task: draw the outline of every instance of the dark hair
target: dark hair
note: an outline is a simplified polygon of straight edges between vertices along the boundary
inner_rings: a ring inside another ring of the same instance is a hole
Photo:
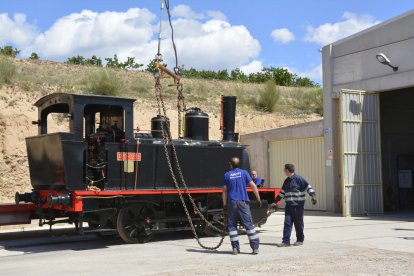
[[[232,168],[236,169],[234,168],[239,168],[240,163],[240,159],[237,157],[232,157],[230,161],[230,165],[232,166]]]
[[[292,164],[285,164],[284,168],[286,168],[284,169],[290,172],[290,173],[294,173],[295,171],[295,166]]]

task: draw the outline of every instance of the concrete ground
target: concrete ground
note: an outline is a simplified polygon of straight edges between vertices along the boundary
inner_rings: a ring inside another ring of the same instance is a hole
[[[71,229],[57,229],[53,236],[47,231],[9,232],[0,232],[0,275],[15,275],[19,273],[27,275],[116,275],[145,275],[152,274],[175,275],[193,274],[206,275],[235,275],[250,274],[273,275],[277,274],[300,275],[414,275],[414,214],[407,213],[372,217],[343,218],[337,215],[307,211],[305,219],[306,242],[302,247],[276,248],[275,243],[281,241],[283,222],[283,212],[272,216],[266,225],[259,229],[261,242],[260,254],[256,256],[251,255],[246,236],[241,236],[242,253],[236,256],[230,255],[230,246],[228,236],[220,250],[211,252],[200,249],[192,238],[191,233],[179,233],[158,235],[151,243],[133,245],[123,244],[117,237],[104,240],[96,238],[92,235],[76,236]],[[218,241],[218,238],[203,238],[203,242],[211,246]]]

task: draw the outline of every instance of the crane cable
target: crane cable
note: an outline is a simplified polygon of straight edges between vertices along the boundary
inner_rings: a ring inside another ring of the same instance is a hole
[[[177,189],[180,200],[182,204],[194,236],[200,246],[205,249],[210,250],[215,250],[221,246],[227,233],[226,231],[219,228],[214,225],[204,216],[202,212],[197,206],[194,199],[191,195],[183,174],[178,156],[174,142],[171,136],[170,129],[165,129],[165,124],[160,123],[163,137],[163,147],[165,156],[169,170],[176,189]],[[221,234],[221,238],[219,242],[216,246],[210,247],[202,244],[197,233],[196,228],[193,222],[186,203],[183,196],[184,192],[187,196],[193,208],[193,213],[199,215],[202,220],[205,224],[205,227],[209,227],[213,230]],[[163,116],[167,117],[165,105],[162,93],[161,74],[159,71],[154,73],[155,79],[155,95],[157,100],[158,114]],[[166,8],[172,33],[172,40],[175,56],[175,64],[174,73],[179,74],[177,53],[173,35],[173,26],[172,26],[169,0],[161,0],[161,13],[163,12],[164,4]],[[158,39],[158,51],[156,56],[157,62],[161,61],[161,47],[162,15],[160,18],[160,29]],[[184,102],[184,96],[182,95],[183,89],[182,85],[178,80],[177,89],[179,93],[179,99],[177,100]],[[182,186],[184,187],[184,191],[182,191],[177,179],[177,177],[172,164],[175,160],[175,168],[177,169]],[[169,154],[168,145],[170,143],[172,151],[172,156]],[[223,212],[224,222],[226,219]]]
[[[155,58],[157,66],[161,64],[163,60],[163,57],[161,53],[162,27],[162,20],[163,16],[164,4],[167,12],[169,25],[171,30],[171,39],[174,53],[175,61],[175,66],[173,70],[174,74],[181,77],[180,69],[178,63],[178,57],[177,50],[174,38],[174,29],[172,24],[169,0],[161,0],[160,15],[160,20],[158,38],[158,42],[157,53]],[[178,123],[178,137],[182,139],[184,135],[183,130],[183,124],[184,112],[186,111],[185,98],[183,92],[183,86],[181,82],[176,80],[175,85],[177,88],[177,101]]]

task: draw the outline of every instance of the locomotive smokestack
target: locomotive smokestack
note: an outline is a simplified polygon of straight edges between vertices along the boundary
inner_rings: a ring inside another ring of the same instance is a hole
[[[235,96],[221,96],[221,128],[223,136],[222,140],[224,141],[228,141],[237,142],[238,140],[238,133],[235,133],[235,125],[236,105],[236,101],[237,97]]]

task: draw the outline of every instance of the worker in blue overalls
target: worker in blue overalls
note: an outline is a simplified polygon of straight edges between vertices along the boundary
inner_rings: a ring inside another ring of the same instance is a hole
[[[295,168],[293,164],[285,164],[284,169],[285,174],[287,177],[275,201],[277,203],[271,204],[274,206],[282,199],[284,199],[286,204],[285,209],[285,217],[282,243],[276,245],[279,247],[286,247],[290,246],[290,238],[293,224],[295,228],[297,240],[293,245],[298,246],[303,245],[304,239],[304,218],[303,220],[305,197],[305,190],[312,198],[312,204],[314,205],[318,202],[315,198],[316,194],[312,187],[305,179],[305,178],[295,173]]]
[[[251,176],[253,181],[256,185],[257,187],[261,187],[263,186],[263,182],[265,182],[257,175],[257,171],[254,170],[251,172]]]
[[[223,209],[227,211],[227,223],[232,249],[232,254],[237,255],[240,251],[240,247],[237,228],[237,222],[240,221],[246,230],[252,250],[252,254],[258,254],[259,244],[259,237],[254,228],[249,204],[250,201],[246,189],[246,185],[249,184],[253,191],[253,192],[261,207],[261,203],[259,194],[257,188],[252,179],[247,171],[239,168],[240,162],[239,158],[233,157],[230,161],[231,170],[225,173],[224,178],[224,182],[222,198],[223,202]]]

